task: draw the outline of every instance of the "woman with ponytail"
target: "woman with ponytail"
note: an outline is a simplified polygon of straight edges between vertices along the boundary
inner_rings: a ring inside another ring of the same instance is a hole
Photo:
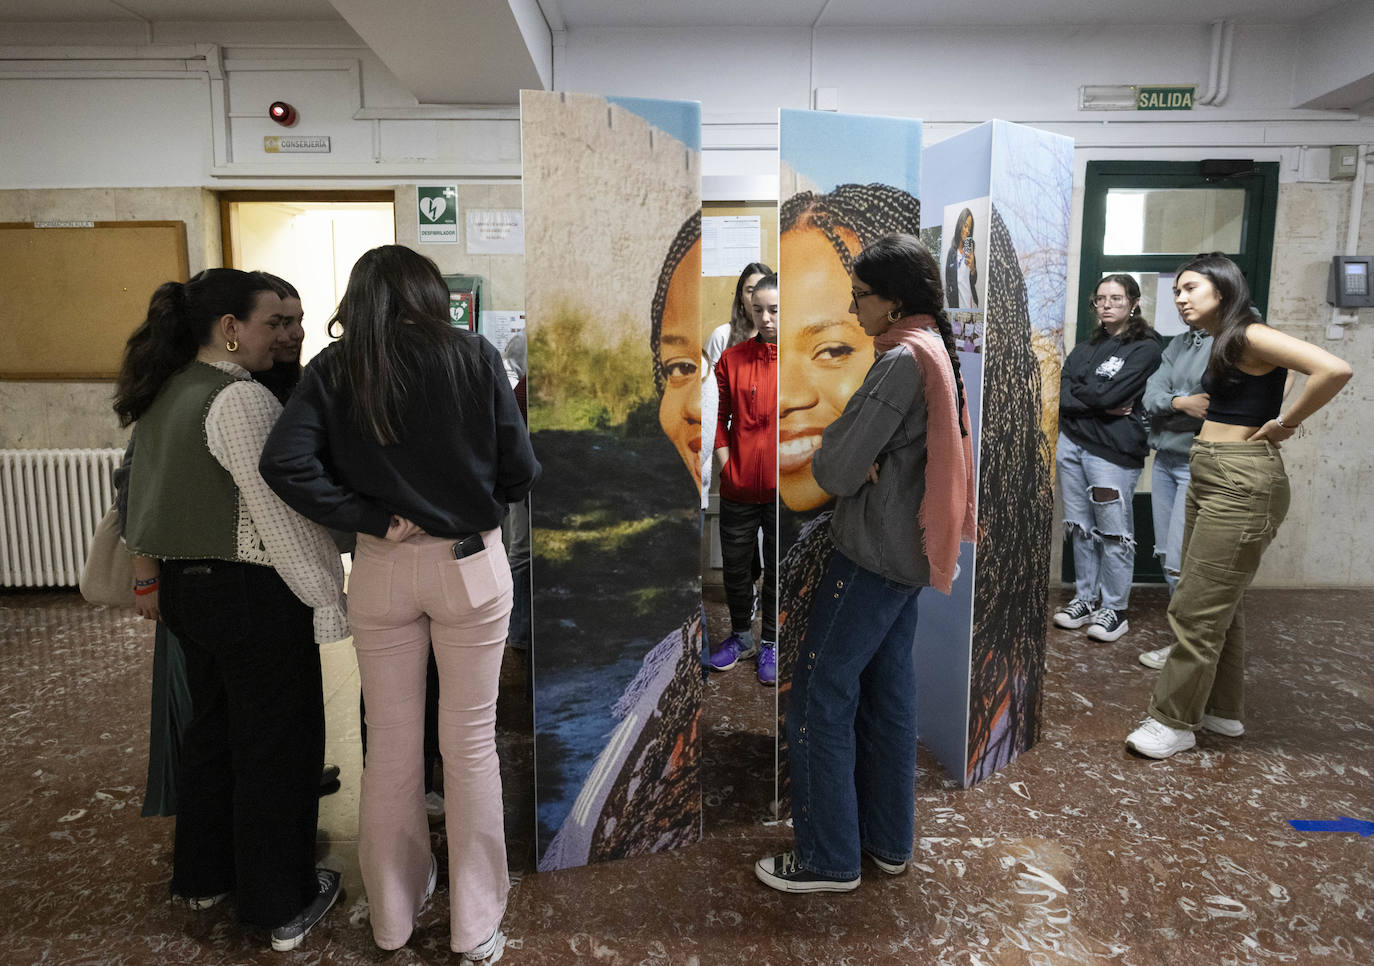
[[[129,338],[113,405],[123,425],[134,424],[125,537],[132,554],[160,562],[160,574],[141,579],[138,600],[156,599],[154,609],[182,644],[193,714],[182,741],[171,891],[175,901],[202,910],[234,894],[238,917],[247,924],[271,930],[273,949],[294,949],[341,894],[338,872],[313,865],[324,738],[323,698],[317,645],[348,636],[339,554],[325,531],[292,511],[268,489],[257,470],[263,444],[282,407],[251,375],[270,368],[282,336],[284,306],[267,279],[232,269],[209,269],[184,283],[166,283],[154,293],[146,320]]]
[[[787,717],[795,849],[756,862],[755,875],[769,887],[788,892],[848,891],[859,885],[862,854],[888,875],[904,873],[913,845],[915,768],[917,740],[913,652],[919,590],[928,585],[950,593],[961,541],[972,541],[975,531],[975,480],[964,389],[936,261],[914,236],[895,234],[883,237],[852,259],[850,312],[874,344],[876,359],[839,417],[826,427],[811,463],[816,484],[837,498],[829,527],[834,546],[812,605],[793,680]]]
[[[1163,346],[1140,310],[1140,287],[1132,275],[1114,274],[1100,279],[1091,301],[1098,323],[1089,340],[1076,345],[1063,364],[1061,376],[1057,463],[1065,512],[1065,527],[1072,546],[1075,571],[1075,596],[1052,616],[1055,626],[1072,630],[1088,625],[1087,636],[1101,642],[1117,641],[1129,628],[1126,616],[1134,564],[1135,548],[1132,497],[1148,451],[1146,411],[1142,401],[1147,381],[1160,365]]]

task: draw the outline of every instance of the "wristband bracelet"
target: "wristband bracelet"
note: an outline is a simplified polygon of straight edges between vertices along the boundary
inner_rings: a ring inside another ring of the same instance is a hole
[[[157,592],[157,587],[155,583],[154,585],[145,587],[135,587],[134,592],[135,596],[146,596]]]
[[[154,578],[140,579],[135,579],[135,587],[145,587],[156,586],[159,582],[159,577],[152,577]]]
[[[1285,423],[1281,413],[1275,417],[1276,424],[1298,436],[1304,435],[1305,431],[1300,423],[1296,425],[1289,425]]]

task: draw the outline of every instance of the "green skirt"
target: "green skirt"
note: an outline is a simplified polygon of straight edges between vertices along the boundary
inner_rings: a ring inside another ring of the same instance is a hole
[[[192,708],[184,654],[176,638],[161,621],[156,624],[149,743],[149,760],[144,802],[141,813],[143,817],[176,815],[177,807],[177,785],[183,735],[191,720]]]

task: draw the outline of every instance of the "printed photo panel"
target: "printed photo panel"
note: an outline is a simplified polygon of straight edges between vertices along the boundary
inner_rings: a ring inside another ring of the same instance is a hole
[[[702,694],[699,544],[700,434],[700,109],[696,103],[525,91],[521,96],[530,429],[544,472],[532,499],[535,768],[538,869],[551,870],[674,848],[698,840],[701,826],[699,718]]]
[[[920,224],[921,121],[783,109],[780,115],[780,270],[778,445],[779,537],[778,640],[778,817],[788,814],[785,716],[793,675],[813,596],[832,548],[827,525],[832,499],[817,485],[811,470],[811,457],[820,444],[822,431],[841,413],[874,361],[873,343],[848,311],[851,284],[848,272],[854,254],[891,232],[919,233]]]

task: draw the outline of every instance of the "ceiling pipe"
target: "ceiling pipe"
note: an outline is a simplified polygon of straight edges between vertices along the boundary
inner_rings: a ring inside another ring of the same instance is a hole
[[[1229,85],[1235,24],[1231,21],[1226,21],[1220,66],[1218,74],[1218,89],[1210,103],[1214,106],[1221,106],[1225,101],[1229,92]]]
[[[1222,43],[1225,21],[1217,20],[1212,23],[1211,44],[1211,50],[1207,86],[1203,92],[1195,98],[1194,104],[1211,104],[1217,92]]]

